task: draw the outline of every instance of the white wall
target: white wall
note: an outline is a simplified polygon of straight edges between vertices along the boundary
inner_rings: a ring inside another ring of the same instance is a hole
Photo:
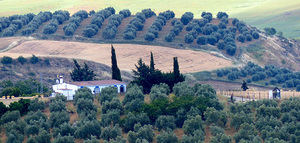
[[[75,95],[76,90],[80,89],[81,88],[80,86],[64,83],[60,83],[62,84],[57,84],[52,86],[54,92],[57,93],[61,94],[67,97],[69,101],[70,100],[73,100],[73,96]],[[124,88],[124,92],[126,92],[126,85],[124,84],[118,84],[120,85],[116,85],[118,90],[118,93],[120,93],[120,89],[122,85]],[[113,85],[102,85],[97,87],[101,88],[100,89],[100,93],[102,89],[108,87],[115,86]],[[93,95],[94,93],[94,88],[95,90],[96,86],[84,86],[88,88],[92,91]]]

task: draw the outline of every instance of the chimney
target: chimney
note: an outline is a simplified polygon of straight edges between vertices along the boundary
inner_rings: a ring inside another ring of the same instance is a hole
[[[59,76],[59,83],[62,84],[63,82],[63,76]]]

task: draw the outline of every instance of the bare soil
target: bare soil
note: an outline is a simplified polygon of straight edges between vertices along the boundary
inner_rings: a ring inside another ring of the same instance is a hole
[[[116,51],[118,61],[118,65],[121,70],[130,71],[135,68],[135,65],[140,57],[148,64],[150,57],[150,52],[153,52],[156,65],[156,68],[160,69],[163,71],[171,71],[173,68],[173,57],[178,57],[181,72],[186,73],[197,72],[207,70],[213,70],[230,66],[232,66],[232,62],[228,60],[215,56],[205,52],[181,49],[177,49],[160,46],[141,45],[133,44],[113,44]],[[111,64],[111,44],[98,44],[90,43],[72,42],[62,41],[40,40],[32,40],[30,41],[25,41],[19,45],[5,52],[0,53],[0,57],[5,56],[10,56],[15,58],[21,55],[27,57],[34,55],[44,57],[57,57],[73,59],[80,59],[92,61],[110,66]],[[7,39],[3,37],[0,41],[4,41]]]

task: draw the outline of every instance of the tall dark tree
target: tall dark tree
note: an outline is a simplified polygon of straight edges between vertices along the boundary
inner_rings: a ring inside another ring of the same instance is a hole
[[[153,53],[151,52],[150,66],[150,71],[154,71],[155,68],[154,67],[155,64],[154,63]]]
[[[122,81],[120,70],[117,65],[117,61],[114,47],[113,46],[112,44],[111,47],[111,52],[112,56],[111,54],[112,68],[112,79],[113,79],[117,80]]]
[[[90,69],[86,63],[84,63],[84,67],[82,69],[81,67],[78,63],[77,60],[74,59],[73,61],[74,63],[74,68],[72,72],[71,71],[70,75],[73,81],[89,81],[94,80],[95,75],[93,70]]]
[[[245,90],[249,89],[246,82],[245,83],[244,79],[241,87],[243,91],[247,91]]]
[[[164,73],[159,70],[160,69],[155,69],[152,71],[150,70],[150,66],[146,65],[142,60],[142,59],[139,60],[135,70],[133,70],[134,75],[134,79],[132,82],[142,86],[143,88],[143,92],[147,94],[148,93],[150,92],[152,86],[156,84],[165,83],[169,86],[169,87],[171,91],[175,83],[181,82],[185,80],[183,75],[179,73],[179,67],[178,62],[176,57],[175,64],[177,68],[175,68],[176,74],[176,78],[174,72]]]
[[[86,63],[84,63],[84,67],[82,69],[83,76],[83,80],[88,81],[93,80],[95,76],[94,71],[90,69]]]
[[[174,77],[177,78],[180,76],[179,66],[177,57],[174,57],[173,60],[173,67]]]

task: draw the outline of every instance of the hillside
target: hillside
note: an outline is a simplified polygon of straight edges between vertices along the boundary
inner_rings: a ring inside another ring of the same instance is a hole
[[[8,28],[2,28],[1,36],[31,36],[38,39],[43,39],[63,41],[74,41],[100,43],[130,43],[148,45],[156,45],[184,49],[201,50],[230,59],[239,66],[245,65],[248,61],[253,61],[260,65],[272,64],[296,70],[300,70],[299,59],[300,52],[298,42],[294,40],[289,40],[282,37],[274,36],[268,36],[267,34],[236,19],[228,18],[224,15],[214,19],[210,13],[204,13],[203,19],[194,19],[187,14],[184,16],[188,19],[186,25],[182,24],[181,19],[171,17],[175,16],[168,11],[162,13],[158,16],[153,15],[153,11],[145,10],[137,15],[130,15],[130,11],[124,18],[120,18],[120,14],[111,15],[111,13],[107,15],[107,11],[111,10],[115,14],[114,9],[104,9],[89,17],[84,11],[78,12],[71,17],[64,20],[60,20],[60,24],[55,24],[55,18],[48,14],[52,13],[42,13],[34,17],[39,21],[42,17],[46,17],[45,22],[41,22],[37,25],[38,29],[31,29],[34,24],[27,21],[16,30],[10,31],[17,23],[12,21]],[[74,27],[70,27],[76,18],[82,16],[83,18],[76,22],[78,26]],[[132,25],[141,27],[141,29],[136,29],[132,32]],[[101,15],[106,17],[102,22],[97,19]],[[45,29],[52,31],[49,35],[49,31],[45,34]],[[10,42],[3,38],[4,44]],[[69,27],[67,31],[63,27]],[[252,34],[256,34],[254,39]],[[202,69],[206,71],[211,69]],[[100,27],[94,26],[98,24]],[[14,17],[19,18],[24,16]],[[159,23],[163,25],[156,25]],[[234,38],[228,38],[228,36]]]
[[[181,72],[188,73],[206,70],[215,70],[215,69],[227,67],[232,65],[231,61],[203,52],[198,51],[186,50],[170,48],[159,46],[150,46],[131,44],[114,44],[114,47],[116,50],[118,61],[118,65],[121,70],[130,71],[135,68],[135,65],[140,57],[147,63],[149,63],[150,57],[150,52],[153,52],[156,63],[157,68],[167,72],[173,70],[173,57],[177,56],[179,58],[180,68]],[[24,40],[24,42],[21,42],[16,46],[0,54],[0,56],[10,56],[16,58],[21,55],[25,57],[29,57],[33,54],[37,56],[48,57],[57,57],[73,59],[82,59],[104,64],[111,67],[111,48],[111,44],[96,44],[92,43],[70,42],[57,41],[43,40]]]
[[[63,58],[43,57],[39,57],[39,62],[35,64],[30,63],[29,59],[28,58],[26,63],[22,64],[14,60],[13,64],[9,65],[6,65],[0,64],[0,81],[7,80],[17,81],[22,80],[31,79],[29,78],[35,79],[38,81],[42,80],[42,82],[46,85],[50,87],[51,85],[55,84],[55,82],[57,75],[62,75],[64,76],[64,80],[67,82],[71,81],[70,74],[70,73],[73,69],[73,63],[72,59]],[[95,72],[96,76],[95,78],[100,80],[101,79],[111,79],[111,70],[110,66],[90,61],[82,60],[78,60],[79,64],[87,63],[90,68]],[[127,71],[122,71],[122,76],[125,81],[128,81],[132,79],[131,73],[125,72]]]
[[[196,18],[201,18],[201,11],[211,11],[215,16],[219,11],[223,11],[233,16],[243,20],[252,25],[261,28],[272,26],[278,30],[283,32],[285,36],[292,38],[299,38],[299,9],[300,2],[296,0],[231,0],[231,2],[219,0],[192,0],[184,1],[180,0],[170,1],[166,0],[162,1],[156,0],[147,1],[147,0],[126,2],[119,0],[108,1],[104,0],[84,1],[86,0],[53,0],[49,1],[31,0],[1,0],[0,5],[3,6],[0,11],[0,16],[6,16],[16,14],[23,14],[31,12],[36,13],[43,11],[67,10],[71,12],[72,14],[81,9],[89,11],[102,9],[110,6],[115,7],[117,11],[127,8],[131,10],[134,13],[141,11],[142,9],[149,8],[153,9],[157,13],[170,9],[174,11],[178,19],[184,12],[189,11],[194,13]]]

